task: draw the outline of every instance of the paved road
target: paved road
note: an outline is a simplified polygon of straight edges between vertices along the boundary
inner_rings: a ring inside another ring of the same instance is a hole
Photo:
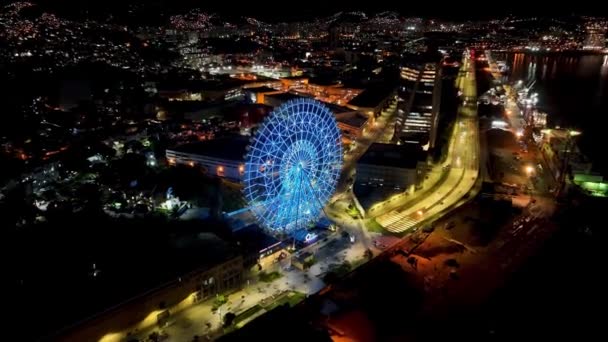
[[[375,120],[375,124],[365,131],[362,135],[356,142],[356,147],[345,155],[341,176],[334,195],[324,210],[328,217],[338,225],[347,231],[368,248],[374,250],[372,242],[372,235],[363,227],[363,223],[360,218],[353,218],[346,213],[346,208],[351,204],[355,202],[355,197],[352,191],[350,179],[354,178],[356,162],[365,152],[373,142],[386,138],[387,132],[391,130],[391,124],[396,113],[397,107],[397,101],[393,101],[389,107],[382,111],[380,116]]]
[[[474,63],[465,57],[457,81],[457,85],[462,92],[464,101],[458,109],[458,114],[448,153],[449,169],[447,176],[432,194],[418,200],[415,204],[402,208],[398,208],[376,217],[377,222],[391,232],[396,233],[405,232],[430,217],[441,212],[446,208],[456,203],[468,193],[476,182],[479,172],[479,138],[476,103],[476,87]]]
[[[363,134],[355,141],[355,147],[345,155],[343,162],[341,177],[338,184],[334,198],[336,198],[347,191],[350,185],[348,181],[350,177],[354,174],[354,170],[356,165],[356,161],[362,156],[372,143],[384,137],[386,129],[391,130],[387,127],[396,113],[397,106],[397,102],[393,101],[390,106],[381,112],[381,114],[369,128],[364,130]]]

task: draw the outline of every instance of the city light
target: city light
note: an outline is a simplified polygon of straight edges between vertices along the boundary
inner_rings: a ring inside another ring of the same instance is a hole
[[[535,168],[533,166],[529,165],[525,167],[526,174],[529,176],[530,176],[535,173]]]
[[[508,128],[508,123],[502,120],[494,120],[491,122],[491,126],[492,128],[505,129],[507,126]]]
[[[4,107],[11,117],[1,141],[6,186],[0,189],[0,206],[8,210],[2,221],[16,231],[45,233],[27,235],[28,243],[19,243],[21,234],[7,234],[5,244],[37,260],[6,274],[8,281],[40,311],[56,308],[53,319],[40,322],[24,317],[19,340],[57,339],[75,341],[212,340],[227,334],[244,335],[251,341],[295,337],[272,329],[288,321],[255,318],[277,307],[293,306],[301,298],[314,297],[303,305],[311,330],[354,340],[369,340],[383,328],[352,329],[351,312],[366,313],[365,281],[350,281],[349,310],[307,310],[340,295],[340,282],[361,279],[380,284],[393,284],[403,274],[379,271],[373,258],[388,259],[408,275],[408,284],[420,285],[423,303],[442,303],[388,334],[395,337],[411,335],[406,326],[424,326],[425,319],[441,318],[445,304],[480,302],[479,295],[520,267],[562,225],[574,225],[582,237],[602,229],[602,210],[585,210],[588,220],[578,220],[588,196],[608,196],[600,119],[607,98],[603,92],[608,68],[607,21],[599,10],[596,16],[507,15],[502,2],[485,6],[455,3],[472,17],[436,15],[440,5],[428,1],[430,19],[396,11],[355,12],[347,4],[333,15],[324,9],[299,17],[301,3],[254,4],[267,12],[264,19],[235,2],[225,4],[229,10],[215,10],[212,3],[183,4],[125,4],[69,9],[60,0],[40,6],[26,0],[0,6],[0,40],[5,89]],[[48,295],[48,285],[32,276],[49,270],[55,288],[80,289],[63,295]],[[68,236],[52,227],[70,227],[75,224],[96,239]],[[434,291],[464,281],[475,285],[473,291]],[[562,246],[542,260],[559,260],[559,251],[572,250],[568,240]],[[493,233],[480,245],[476,225]],[[48,258],[57,247],[72,258]],[[576,127],[592,127],[582,137]],[[585,284],[565,293],[579,294]],[[32,75],[43,81],[31,87]],[[18,308],[9,302],[8,316]],[[479,269],[493,270],[490,275],[477,273]],[[452,339],[467,338],[458,330]],[[121,242],[116,248],[108,248],[108,242]],[[325,324],[330,313],[335,327]]]

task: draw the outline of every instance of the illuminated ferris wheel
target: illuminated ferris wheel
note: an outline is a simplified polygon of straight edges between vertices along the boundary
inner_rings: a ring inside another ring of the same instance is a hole
[[[254,136],[246,157],[244,180],[244,195],[253,213],[263,227],[274,232],[288,232],[306,227],[320,217],[323,207],[335,191],[342,164],[342,150],[339,130],[332,112],[320,102],[310,99],[299,99],[287,102],[275,110],[265,119]]]

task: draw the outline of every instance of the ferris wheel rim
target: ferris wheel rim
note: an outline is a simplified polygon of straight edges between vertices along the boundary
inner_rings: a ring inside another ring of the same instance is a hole
[[[315,100],[304,99],[288,101],[271,113],[261,125],[253,137],[246,158],[244,181],[244,195],[254,215],[262,226],[272,231],[287,231],[303,228],[308,222],[319,216],[325,203],[335,191],[342,163],[342,151],[340,133],[332,112],[326,106]]]

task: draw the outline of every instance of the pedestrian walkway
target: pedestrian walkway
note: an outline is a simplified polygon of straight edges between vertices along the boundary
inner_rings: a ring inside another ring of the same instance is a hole
[[[386,225],[382,223],[378,222],[382,225],[388,230],[391,231],[406,231],[410,229],[420,222],[416,219],[410,216],[406,216],[408,217],[401,217],[403,218],[395,217],[395,221],[391,223]]]

